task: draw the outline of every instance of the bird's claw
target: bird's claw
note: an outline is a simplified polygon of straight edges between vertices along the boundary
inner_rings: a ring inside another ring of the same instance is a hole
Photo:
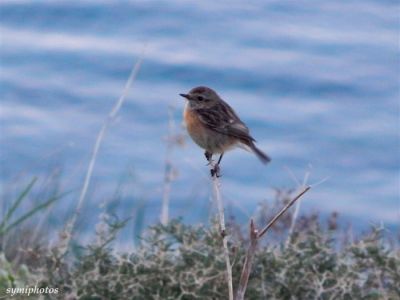
[[[214,177],[214,176],[218,178],[221,177],[220,170],[220,168],[218,164],[216,164],[213,169],[210,170],[211,176]]]
[[[211,162],[212,160],[212,153],[211,153],[207,151],[206,150],[204,154],[208,162]]]

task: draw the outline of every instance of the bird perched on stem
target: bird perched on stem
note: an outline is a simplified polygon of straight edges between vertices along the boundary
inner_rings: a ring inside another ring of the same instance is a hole
[[[221,154],[217,163],[211,171],[211,175],[219,177],[220,173],[219,165],[225,152],[236,147],[241,147],[256,154],[259,159],[265,164],[269,162],[270,158],[263,152],[254,145],[255,139],[250,135],[248,127],[243,123],[231,107],[223,100],[219,96],[215,91],[210,88],[203,86],[193,88],[188,94],[179,94],[187,100],[184,112],[184,120],[186,124],[187,131],[195,143],[205,150],[205,156],[209,163],[211,163],[213,154]]]

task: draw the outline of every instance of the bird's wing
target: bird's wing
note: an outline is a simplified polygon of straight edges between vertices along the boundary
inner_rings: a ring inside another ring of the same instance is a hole
[[[249,134],[249,130],[247,126],[243,123],[230,106],[225,102],[222,101],[210,108],[204,109],[195,109],[198,114],[200,121],[208,128],[219,133],[238,138],[243,141],[249,143],[255,141],[253,137]]]

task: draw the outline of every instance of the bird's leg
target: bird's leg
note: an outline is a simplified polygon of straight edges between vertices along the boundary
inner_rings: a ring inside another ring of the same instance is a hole
[[[219,165],[221,161],[224,154],[225,153],[222,153],[219,158],[217,164],[216,163],[213,169],[211,169],[211,175],[213,178],[214,174],[216,177],[220,177],[221,176],[220,173],[220,169]]]
[[[218,165],[219,165],[221,161],[224,154],[225,153],[222,153],[219,158],[217,164]]]
[[[207,151],[206,150],[204,154],[208,162],[207,166],[208,165],[210,165],[212,160],[212,153],[211,153]]]

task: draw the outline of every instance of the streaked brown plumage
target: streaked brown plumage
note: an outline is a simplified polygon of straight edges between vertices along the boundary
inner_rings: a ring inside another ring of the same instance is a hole
[[[250,135],[248,127],[243,123],[231,107],[223,100],[219,96],[215,91],[207,87],[201,86],[192,89],[188,94],[179,94],[188,100],[185,107],[184,114],[184,118],[188,132],[194,142],[204,149],[207,160],[211,161],[212,156],[215,152],[221,155],[212,175],[218,175],[219,167],[218,167],[223,155],[226,151],[238,146],[254,152],[263,163],[268,163],[271,159],[254,145],[255,139]]]

